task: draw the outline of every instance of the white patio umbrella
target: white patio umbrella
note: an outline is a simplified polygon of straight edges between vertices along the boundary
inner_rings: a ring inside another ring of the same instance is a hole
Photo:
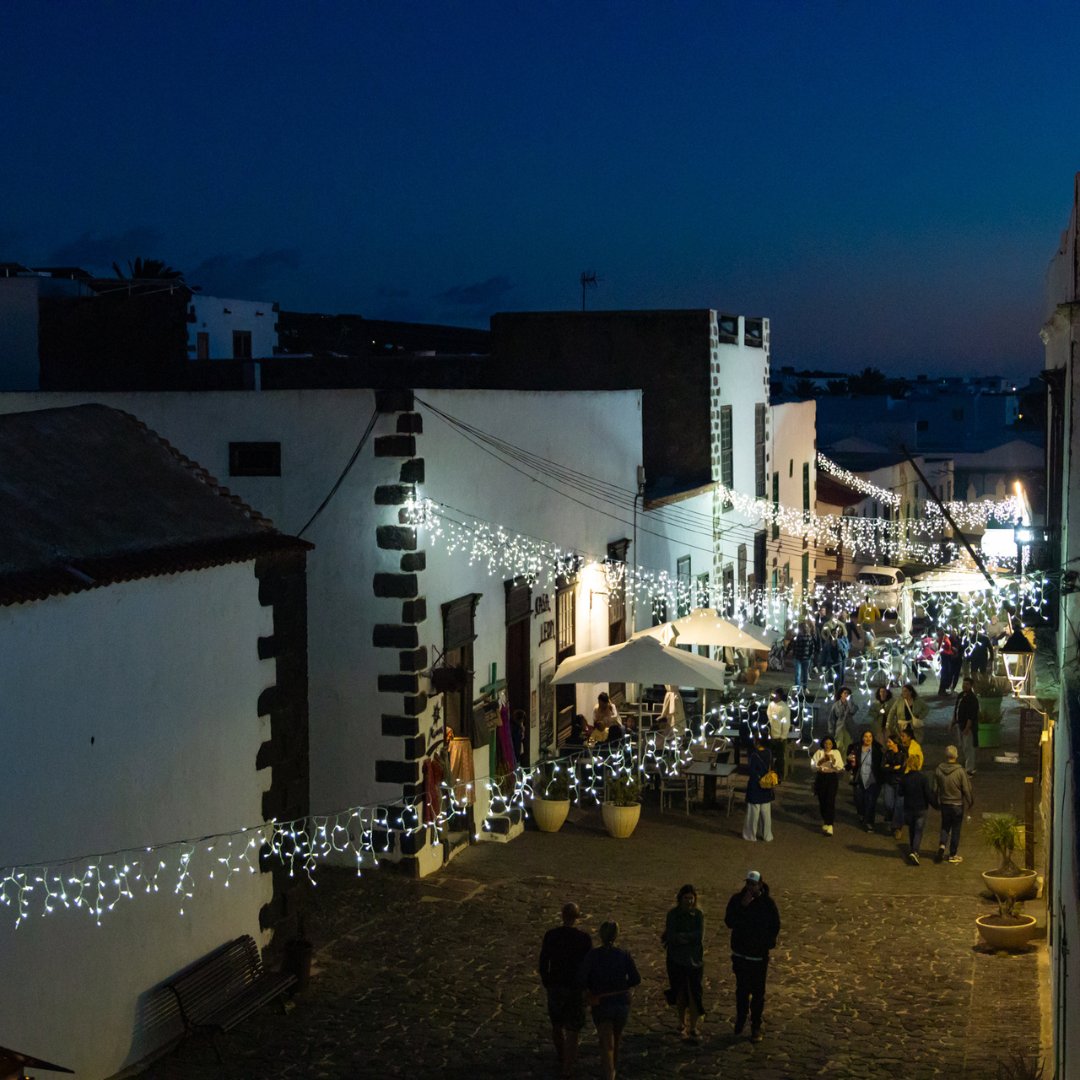
[[[640,631],[632,635],[632,640],[646,637],[658,639],[666,643],[676,642],[681,645],[695,645],[758,650],[769,650],[778,636],[775,632],[747,623],[740,626],[707,608],[697,608],[679,619]]]
[[[724,664],[663,644],[655,638],[645,636],[569,658],[559,665],[552,681],[556,683],[583,683],[630,682],[647,685],[659,684],[716,689],[724,689]]]

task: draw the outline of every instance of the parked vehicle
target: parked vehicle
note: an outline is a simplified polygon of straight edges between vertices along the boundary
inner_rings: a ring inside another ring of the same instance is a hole
[[[901,587],[906,581],[904,572],[894,567],[872,565],[861,568],[856,577],[856,583],[869,586],[869,595],[872,600],[883,612],[896,612],[899,604]]]

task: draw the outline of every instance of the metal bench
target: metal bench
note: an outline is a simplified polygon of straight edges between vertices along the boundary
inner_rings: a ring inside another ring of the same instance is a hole
[[[296,974],[282,974],[265,971],[258,948],[252,937],[244,935],[219,947],[166,984],[176,999],[185,1030],[185,1038],[199,1031],[209,1031],[218,1061],[223,1061],[216,1035],[228,1032],[269,1002],[283,994],[297,982]]]

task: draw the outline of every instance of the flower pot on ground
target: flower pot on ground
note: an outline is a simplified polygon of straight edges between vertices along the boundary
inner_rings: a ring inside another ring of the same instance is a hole
[[[1002,691],[995,678],[987,676],[980,679],[976,690],[979,702],[979,710],[977,738],[977,745],[981,748],[996,748],[1001,746],[1001,727]]]
[[[632,834],[640,819],[641,805],[641,782],[633,773],[622,773],[606,781],[601,814],[604,825],[610,835],[616,838],[627,838]]]
[[[1020,846],[1023,827],[1016,815],[1005,813],[986,816],[981,830],[985,842],[998,853],[999,865],[993,870],[983,873],[983,878],[997,899],[998,910],[996,914],[980,916],[976,920],[979,933],[989,947],[999,949],[1015,949],[1024,947],[1034,931],[1036,920],[1033,916],[1023,914],[1018,905],[1019,898],[1032,895],[1036,882],[1036,871],[1017,867],[1012,857],[1014,851]]]
[[[988,948],[1012,951],[1024,948],[1035,932],[1036,920],[1034,916],[1019,914],[1007,915],[993,914],[978,917],[976,921],[979,933]]]
[[[557,832],[566,821],[570,805],[570,774],[567,766],[556,763],[549,763],[541,766],[539,776],[534,789],[534,798],[532,804],[533,819],[538,829],[545,832]]]

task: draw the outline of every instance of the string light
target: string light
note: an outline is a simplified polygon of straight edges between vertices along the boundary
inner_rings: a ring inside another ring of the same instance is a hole
[[[901,502],[901,497],[896,493],[873,484],[865,480],[834,462],[819,451],[816,460],[819,469],[838,480],[849,488],[894,508],[899,507]]]

